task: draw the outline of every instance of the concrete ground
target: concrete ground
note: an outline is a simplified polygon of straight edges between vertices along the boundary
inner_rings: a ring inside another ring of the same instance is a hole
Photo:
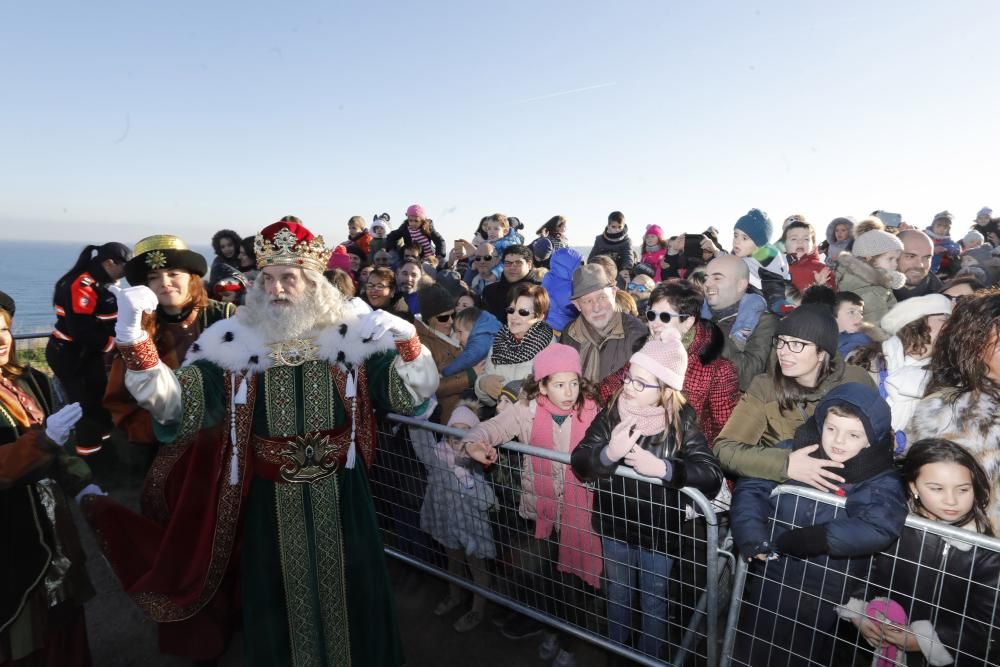
[[[465,612],[463,607],[443,617],[435,617],[430,611],[447,593],[447,582],[389,557],[390,576],[395,591],[403,644],[408,667],[476,666],[483,667],[541,667],[547,663],[537,657],[538,637],[511,642],[488,619],[499,608],[488,603],[486,620],[477,628],[461,635],[452,629],[452,623]],[[98,551],[94,538],[78,512],[77,521],[88,557],[88,569],[98,594],[86,607],[90,646],[95,667],[190,667],[192,662],[160,654],[157,649],[156,628],[137,608],[123,591],[107,563]],[[100,459],[92,459],[96,480],[104,485],[113,498],[137,510],[143,462],[134,460],[122,460],[123,449],[118,449],[119,454],[101,452]],[[577,664],[598,667],[629,664],[621,661],[615,662],[600,649],[584,645],[577,653]],[[230,649],[219,663],[221,667],[235,667],[243,664],[242,635],[237,635]]]

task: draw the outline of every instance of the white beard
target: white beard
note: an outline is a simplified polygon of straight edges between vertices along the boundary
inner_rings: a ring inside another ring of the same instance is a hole
[[[289,299],[285,304],[276,304],[264,291],[259,280],[247,294],[245,305],[239,309],[238,315],[243,322],[255,330],[269,343],[309,337],[307,335],[331,325],[340,320],[347,303],[342,294],[321,277],[312,287],[306,289],[302,295],[293,300]]]

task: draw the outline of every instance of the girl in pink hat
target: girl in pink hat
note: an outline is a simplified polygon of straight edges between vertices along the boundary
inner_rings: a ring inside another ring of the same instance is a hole
[[[601,535],[607,585],[608,634],[612,640],[628,647],[630,634],[638,634],[637,648],[650,657],[658,659],[667,635],[667,587],[674,560],[679,557],[681,526],[686,514],[686,502],[678,489],[692,486],[710,499],[718,493],[725,478],[697,423],[697,415],[681,394],[688,358],[677,329],[665,329],[659,340],[651,340],[632,356],[624,385],[595,420],[571,457],[572,467],[578,479],[596,483],[592,516],[593,529]],[[619,465],[631,467],[637,474],[655,479],[656,483],[615,474]],[[633,627],[633,593],[638,590],[642,626]]]
[[[643,240],[643,244],[641,256],[641,262],[647,264],[655,269],[655,282],[661,282],[661,261],[667,250],[667,241],[664,237],[663,230],[657,225],[653,224],[647,226]]]
[[[533,360],[532,374],[524,381],[521,399],[502,413],[467,433],[463,448],[469,456],[487,465],[498,461],[496,447],[513,439],[565,455],[571,454],[583,438],[599,410],[592,385],[583,376],[579,352],[565,344],[554,344],[539,352]],[[600,539],[593,529],[591,517],[592,492],[573,475],[569,465],[540,456],[525,456],[521,476],[522,491],[518,514],[534,523],[535,550],[552,555],[544,562],[558,562],[557,571],[569,575],[551,598],[566,603],[557,613],[573,621],[578,609],[594,609],[601,580],[602,560]],[[558,665],[573,664],[568,637],[547,633],[538,652],[544,660],[556,658]],[[548,578],[559,580],[558,574],[552,572]]]

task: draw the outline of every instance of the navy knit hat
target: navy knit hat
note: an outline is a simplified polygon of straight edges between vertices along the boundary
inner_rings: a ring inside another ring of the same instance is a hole
[[[816,345],[819,349],[827,352],[831,359],[837,355],[839,334],[838,326],[829,306],[821,304],[807,304],[798,307],[779,321],[776,331],[775,336],[789,336],[810,342]]]
[[[738,220],[735,225],[734,229],[744,232],[759,247],[767,245],[770,241],[772,234],[772,222],[765,213],[758,209],[754,208]]]

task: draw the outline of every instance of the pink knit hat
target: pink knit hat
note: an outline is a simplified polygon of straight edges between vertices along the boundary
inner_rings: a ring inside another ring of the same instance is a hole
[[[334,249],[330,256],[327,266],[327,272],[336,269],[341,269],[347,273],[351,273],[351,263],[350,258],[347,253],[346,247],[342,245],[338,245]]]
[[[664,235],[661,227],[655,224],[651,224],[646,227],[645,234],[655,234],[659,239],[663,239]]]
[[[470,408],[465,405],[459,404],[453,411],[448,421],[447,426],[452,427],[456,424],[461,424],[472,428],[480,424],[480,419]]]
[[[680,334],[673,326],[662,329],[659,340],[649,340],[639,351],[632,355],[629,363],[639,366],[655,375],[660,381],[677,390],[682,390],[688,359],[687,352],[682,343]]]
[[[549,346],[537,353],[533,360],[532,372],[535,380],[539,381],[555,373],[562,372],[572,372],[582,377],[582,366],[578,350],[567,345],[557,343]]]
[[[422,220],[426,218],[426,214],[424,209],[421,205],[417,204],[413,204],[407,208],[406,213],[407,218],[413,218]]]

